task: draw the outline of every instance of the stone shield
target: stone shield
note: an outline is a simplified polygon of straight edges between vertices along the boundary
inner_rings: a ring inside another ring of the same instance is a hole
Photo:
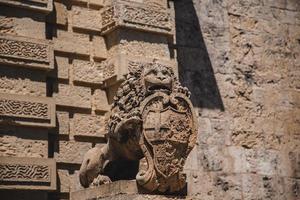
[[[148,190],[157,190],[162,192],[169,191],[171,192],[178,191],[185,186],[185,177],[182,173],[185,161],[187,157],[194,145],[196,140],[196,128],[194,114],[189,99],[179,93],[173,93],[170,95],[160,92],[148,97],[142,106],[143,130],[140,142],[141,147],[145,155],[148,164],[148,168],[147,172],[144,172],[142,177],[137,178],[138,182]]]

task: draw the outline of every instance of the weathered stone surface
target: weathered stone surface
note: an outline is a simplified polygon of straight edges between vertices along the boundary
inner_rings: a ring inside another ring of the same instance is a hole
[[[93,103],[92,103],[95,110],[98,111],[109,111],[110,107],[108,100],[108,95],[107,97],[106,91],[98,89],[99,90],[95,90],[93,96]]]
[[[33,128],[18,127],[1,125],[0,128],[0,156],[15,157],[28,157],[47,158],[48,154],[48,139],[47,130],[43,129]]]
[[[99,186],[100,187],[86,189],[77,191],[71,193],[71,199],[74,200],[78,200],[99,199],[107,200],[114,199],[131,199],[140,200],[153,199],[157,200],[180,199],[191,199],[188,197],[184,197],[176,196],[178,197],[173,196],[161,195],[156,195],[138,194],[140,189],[138,187],[135,181],[118,181],[113,183]]]
[[[107,64],[109,63],[105,62],[94,62],[79,60],[74,60],[73,63],[74,81],[81,82],[96,84],[101,84],[106,80],[110,78],[115,75],[115,71],[113,67]]]
[[[59,187],[60,185],[59,191],[62,193],[66,193],[70,192],[70,178],[68,170],[60,169],[58,169],[57,171],[58,177],[57,176],[58,180],[59,184],[60,182]]]
[[[17,94],[21,95],[38,96],[45,97],[46,95],[46,77],[44,73],[36,70],[32,71],[30,69],[20,68],[9,66],[1,66],[0,75],[0,93]]]
[[[1,179],[0,188],[3,189],[24,189],[45,190],[56,190],[56,164],[54,159],[34,158],[30,158],[4,157],[0,157],[0,175]]]
[[[53,57],[53,52],[52,45],[49,41],[45,40],[39,40],[25,37],[13,36],[4,34],[0,34],[0,63],[4,64],[8,64],[20,66],[25,67],[32,67],[40,69],[48,70],[54,68]]]
[[[124,26],[130,28],[136,29],[140,29],[143,31],[147,31],[160,33],[167,34],[172,34],[172,20],[170,14],[167,10],[156,7],[147,6],[142,4],[136,4],[133,2],[129,3],[120,1],[120,2],[115,3],[110,7],[106,8],[101,14],[102,19],[101,23],[102,27],[102,33],[106,34],[110,32],[116,28]]]
[[[105,41],[105,38],[103,37],[98,36],[94,35],[92,39],[92,42],[91,47],[92,51],[91,54],[92,54],[94,58],[101,59],[106,59],[107,57],[107,49]]]
[[[6,4],[11,6],[15,6],[17,7],[29,9],[35,11],[48,13],[52,11],[53,7],[53,0],[33,0],[29,2],[26,1],[22,2],[15,0],[1,0],[0,3],[2,4]]]
[[[2,5],[0,8],[0,33],[6,34],[26,37],[44,40],[45,38],[45,32],[46,26],[44,22],[44,20],[45,16],[32,12],[28,12],[28,10],[21,8],[16,8],[8,6]]]
[[[3,124],[7,123],[8,124],[12,124],[34,126],[51,127],[55,127],[55,104],[53,99],[45,97],[34,97],[22,95],[14,95],[10,94],[0,93],[0,114],[1,118],[0,122]]]
[[[87,9],[89,8],[77,7],[73,6],[72,9],[72,21],[73,27],[77,28],[86,29],[94,31],[101,31],[101,13],[97,10]]]
[[[57,124],[59,134],[64,135],[69,135],[70,131],[70,123],[69,114],[68,112],[64,112],[58,111],[56,112]]]
[[[54,2],[54,8],[55,12],[52,12],[47,18],[47,22],[62,25],[67,25],[68,21],[68,13],[66,5],[65,6],[64,2]]]
[[[82,162],[84,153],[89,150],[92,146],[90,143],[83,142],[67,141],[58,141],[58,144],[54,151],[55,151],[54,156],[55,160],[60,163],[68,163],[79,164]]]
[[[70,69],[69,59],[68,57],[56,56],[55,57],[55,64],[57,71],[57,73],[53,72],[53,75],[52,76],[56,78],[56,77],[62,79],[68,79],[69,77],[69,67]]]
[[[104,138],[105,130],[106,129],[105,124],[105,116],[93,115],[79,114],[75,113],[71,122],[72,124],[72,129],[71,131],[72,135],[77,136],[99,137],[100,137]]]
[[[57,29],[57,36],[53,38],[54,48],[54,50],[67,53],[74,54],[85,55],[89,55],[90,51],[90,44],[88,35],[81,34],[77,33],[72,33]]]
[[[57,105],[65,106],[70,107],[86,108],[90,109],[91,107],[91,89],[86,87],[73,86],[69,85],[62,84],[58,84],[57,91],[54,92],[53,95]]]
[[[80,183],[85,187],[92,185],[98,185],[108,183],[112,180],[126,180],[136,178],[137,182],[141,187],[150,192],[158,191],[164,193],[170,193],[181,192],[186,186],[186,178],[183,173],[184,163],[196,142],[197,128],[197,124],[192,105],[189,99],[189,91],[181,86],[176,77],[172,67],[155,62],[137,62],[131,61],[128,67],[129,73],[124,81],[118,89],[112,105],[110,117],[107,123],[108,127],[107,137],[108,143],[102,148],[95,147],[86,153],[80,169]],[[124,172],[119,179],[117,174],[123,170],[122,166],[134,161],[138,163],[144,156],[149,166],[146,171],[135,172],[136,169],[132,166],[132,176],[130,172]],[[105,172],[105,162],[111,162],[119,170],[114,172]],[[118,162],[125,163],[118,166]]]

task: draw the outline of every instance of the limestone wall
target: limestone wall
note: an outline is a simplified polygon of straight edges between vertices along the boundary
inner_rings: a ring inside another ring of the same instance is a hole
[[[6,199],[69,199],[69,193],[80,188],[78,181],[78,172],[84,153],[93,146],[105,144],[105,124],[107,112],[117,87],[126,73],[128,62],[132,60],[146,61],[155,59],[161,62],[172,64],[178,72],[182,84],[191,90],[193,103],[196,108],[199,122],[198,144],[191,154],[185,168],[188,178],[188,193],[195,199],[278,199],[295,200],[300,198],[300,33],[300,3],[296,0],[282,0],[278,1],[266,0],[178,0],[174,1],[138,0],[124,1],[132,5],[141,5],[162,13],[167,10],[173,20],[157,27],[146,21],[138,22],[143,25],[118,24],[127,28],[123,29],[114,28],[103,13],[110,13],[109,7],[112,2],[108,0],[35,0],[29,4],[3,0],[0,5],[0,156],[14,159],[4,162],[2,157],[0,163],[8,163],[16,167],[46,169],[46,175],[42,177],[35,174],[27,179],[6,179],[13,182],[12,187],[0,186],[0,195]],[[18,186],[15,182],[26,184],[34,179],[38,184],[31,184],[26,188]],[[47,185],[46,189],[37,185]],[[57,172],[47,174],[53,169]],[[55,168],[51,163],[56,162]]]
[[[199,109],[199,145],[191,157],[187,170],[190,174],[189,179],[189,189],[192,194],[205,199],[300,199],[299,181],[300,155],[299,125],[300,79],[300,47],[299,43],[300,33],[300,2],[295,0],[276,1],[260,0],[245,1],[241,0],[211,1],[207,0],[197,1],[182,1],[175,2],[177,32],[177,41],[179,72],[183,84],[189,87],[193,95],[193,102]]]

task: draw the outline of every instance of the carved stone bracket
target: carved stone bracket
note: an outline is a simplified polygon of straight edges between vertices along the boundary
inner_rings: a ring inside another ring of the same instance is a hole
[[[53,99],[44,97],[35,97],[20,95],[6,94],[0,93],[0,123],[10,123],[20,125],[34,126],[49,127],[55,127],[55,104]]]
[[[54,159],[34,158],[5,157],[0,157],[0,189],[23,189],[46,190],[56,190],[56,163]]]
[[[53,0],[22,0],[24,1],[16,0],[0,0],[0,2],[1,4],[5,4],[16,7],[24,8],[34,10],[36,11],[48,13],[52,11],[53,9]]]
[[[140,30],[165,34],[172,35],[172,22],[170,14],[165,8],[159,7],[153,7],[142,4],[135,3],[131,2],[117,1],[111,6],[107,8],[101,13],[102,21],[102,32],[104,35],[107,34],[118,27],[124,27],[136,29]]]
[[[0,63],[7,64],[22,66],[27,67],[32,67],[41,69],[46,70],[50,70],[54,68],[54,55],[52,45],[49,41],[45,40],[40,40],[24,37],[8,35],[4,34],[0,34]]]

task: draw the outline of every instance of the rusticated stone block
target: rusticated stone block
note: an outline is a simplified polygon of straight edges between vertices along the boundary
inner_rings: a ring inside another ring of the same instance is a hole
[[[80,34],[76,33],[72,33],[64,31],[58,29],[57,32],[57,37],[55,37],[53,38],[54,46],[54,50],[57,51],[73,54],[88,55],[89,55],[90,51],[90,44],[88,35]]]
[[[4,157],[0,157],[0,189],[23,189],[46,190],[56,190],[56,164],[54,159],[34,158],[30,158]]]
[[[33,71],[29,69],[15,67],[7,66],[1,66],[0,75],[0,92],[2,93],[17,94],[22,95],[39,96],[43,97],[46,96],[46,76],[43,72],[35,70]]]
[[[53,61],[54,59],[52,45],[49,41],[45,40],[39,40],[25,37],[15,36],[0,34],[0,63],[7,64],[15,65],[25,67],[32,67],[45,70],[49,70],[54,68],[54,64]]]
[[[72,121],[72,127],[73,127],[71,131],[72,135],[79,136],[99,137],[104,137],[105,129],[105,117],[103,116],[95,115],[95,116],[83,114],[79,114],[75,113],[73,118]]]
[[[99,11],[98,10],[94,10],[81,7],[73,6],[72,9],[72,21],[73,27],[77,28],[86,29],[94,31],[101,31],[101,15]]]
[[[59,192],[63,193],[67,193],[70,192],[70,178],[68,170],[60,169],[57,170],[58,177],[58,180],[60,184],[59,185]]]
[[[53,7],[53,0],[33,0],[27,1],[9,0],[1,0],[0,3],[2,4],[6,4],[12,6],[29,9],[32,10],[40,12],[48,13],[52,11]]]
[[[45,30],[46,26],[44,20],[45,16],[43,16],[33,12],[29,12],[25,9],[6,6],[1,5],[0,8],[0,33],[13,35],[26,37],[44,40],[45,38]]]
[[[88,150],[92,148],[92,146],[90,143],[70,141],[61,141],[57,142],[59,143],[56,149],[55,150],[54,157],[57,162],[64,163],[81,164],[84,155]]]
[[[92,103],[95,110],[98,111],[104,111],[106,112],[110,110],[110,106],[108,102],[108,97],[105,91],[100,89],[99,89],[95,90],[95,91],[93,95],[93,103]]]
[[[113,30],[119,27],[124,27],[124,26],[128,28],[139,29],[143,31],[147,31],[160,33],[167,34],[172,34],[172,22],[170,14],[165,8],[154,7],[136,3],[132,2],[119,2],[107,8],[101,13],[102,21],[101,23],[102,27],[102,33],[107,34]]]
[[[99,36],[95,36],[95,34],[92,39],[92,43],[91,46],[93,57],[100,59],[104,59],[107,58],[107,48],[106,46],[104,37]]]
[[[115,75],[115,70],[113,66],[112,65],[108,65],[107,62],[104,61],[100,63],[80,60],[74,60],[73,63],[74,81],[81,82],[97,84],[101,84],[106,80],[110,78]]]
[[[8,126],[2,125],[4,126],[0,126],[0,156],[17,157],[28,157],[47,158],[48,154],[48,129],[43,129],[24,127],[12,126]]]
[[[65,112],[56,111],[58,112],[56,112],[57,120],[58,124],[57,125],[59,134],[64,135],[69,135],[70,129],[70,124],[69,113]]]
[[[0,93],[0,123],[10,123],[20,125],[36,126],[49,127],[55,127],[55,105],[54,101],[50,98],[44,97],[35,97],[20,95],[16,95]]]
[[[275,176],[264,176],[252,174],[244,174],[242,175],[243,193],[243,198],[247,200],[254,199],[286,199],[283,197],[284,195],[283,179],[279,177]]]
[[[65,57],[57,56],[55,56],[55,62],[57,69],[57,74],[54,75],[58,77],[56,78],[67,79],[69,78],[69,58]]]
[[[58,84],[58,91],[56,91],[53,95],[54,99],[56,100],[56,104],[58,105],[70,107],[87,108],[91,108],[91,89],[86,87],[73,86],[69,85],[62,84]]]
[[[47,22],[57,24],[63,25],[67,25],[68,21],[68,12],[65,4],[61,2],[54,2],[54,8],[55,12],[52,12],[47,18]]]

